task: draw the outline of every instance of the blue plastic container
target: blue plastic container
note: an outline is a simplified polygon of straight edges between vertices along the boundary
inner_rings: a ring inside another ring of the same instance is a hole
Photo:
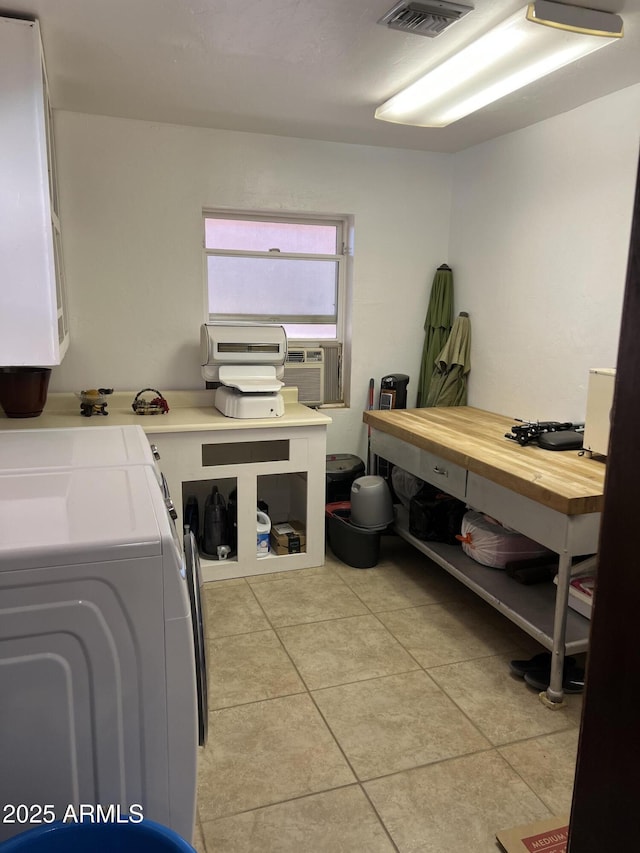
[[[114,853],[196,853],[195,849],[174,831],[153,821],[145,819],[138,823],[64,823],[60,821],[34,828],[15,836],[0,844],[0,853]]]

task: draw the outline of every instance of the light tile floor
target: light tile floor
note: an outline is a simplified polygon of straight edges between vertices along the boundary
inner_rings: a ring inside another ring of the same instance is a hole
[[[558,711],[544,708],[536,692],[509,672],[509,659],[529,657],[541,650],[534,641],[413,548],[394,536],[384,536],[379,565],[365,570],[350,568],[328,553],[324,567],[206,584],[204,602],[208,628],[210,713],[208,745],[200,753],[196,850],[205,853],[496,853],[496,831],[570,810],[582,697],[572,694]]]

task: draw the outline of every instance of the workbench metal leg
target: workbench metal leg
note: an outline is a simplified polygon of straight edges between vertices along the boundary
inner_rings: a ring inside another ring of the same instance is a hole
[[[563,702],[564,695],[563,686],[563,678],[568,600],[572,560],[568,554],[560,554],[559,560],[555,608],[553,642],[550,683],[546,693],[541,696],[546,704],[558,705]]]

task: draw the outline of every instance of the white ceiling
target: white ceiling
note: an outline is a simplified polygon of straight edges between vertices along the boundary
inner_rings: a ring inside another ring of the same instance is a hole
[[[593,6],[622,15],[625,33],[624,39],[448,127],[437,129],[405,127],[374,120],[374,108],[427,69],[526,3],[522,0],[460,0],[476,8],[435,39],[393,31],[376,23],[395,0],[12,0],[0,0],[0,13],[36,17],[40,20],[54,108],[59,109],[196,126],[403,148],[453,152],[531,124],[640,81],[640,0],[578,0],[574,5]]]

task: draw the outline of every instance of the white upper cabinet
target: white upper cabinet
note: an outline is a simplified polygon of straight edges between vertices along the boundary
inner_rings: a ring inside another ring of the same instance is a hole
[[[46,75],[38,22],[0,17],[0,366],[52,366],[60,363],[68,346],[68,339],[61,234],[58,207],[53,133]]]

